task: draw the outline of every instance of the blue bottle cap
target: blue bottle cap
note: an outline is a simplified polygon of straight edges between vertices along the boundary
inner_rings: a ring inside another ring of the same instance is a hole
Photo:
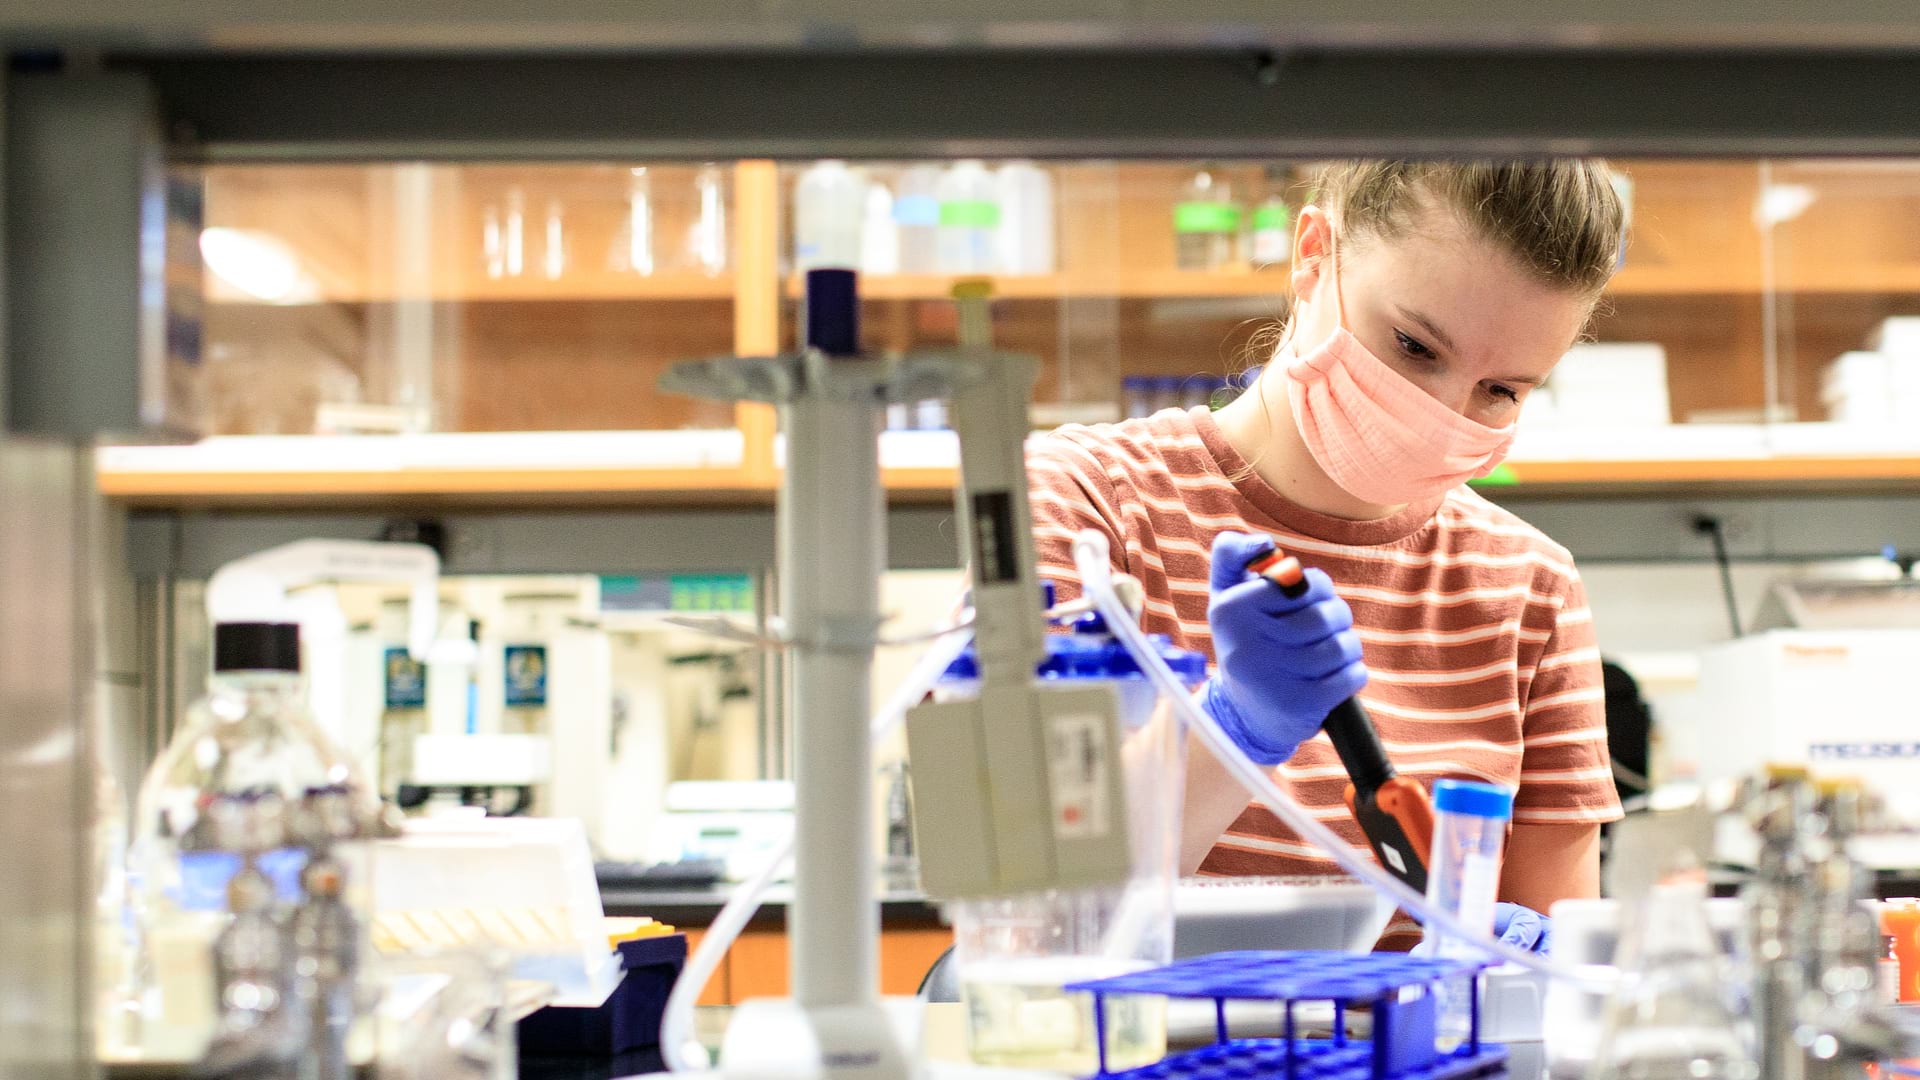
[[[1471,781],[1443,779],[1435,783],[1433,793],[1434,808],[1439,812],[1463,814],[1476,817],[1504,820],[1511,819],[1515,792],[1503,786]]]
[[[849,357],[859,354],[859,313],[856,275],[851,269],[821,268],[808,271],[806,279],[806,343],[828,356]]]
[[[1049,634],[1045,642],[1049,654],[1036,668],[1037,677],[1053,680],[1093,679],[1144,679],[1144,673],[1125,645],[1105,632],[1105,623],[1091,613],[1076,620],[1073,634]],[[1166,635],[1153,634],[1149,640],[1176,675],[1189,685],[1196,686],[1206,679],[1207,665],[1204,654],[1175,647]],[[949,666],[942,677],[946,680],[970,680],[979,678],[978,656],[975,645],[970,644]]]

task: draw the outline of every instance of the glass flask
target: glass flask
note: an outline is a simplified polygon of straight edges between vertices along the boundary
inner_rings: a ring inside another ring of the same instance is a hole
[[[1608,1003],[1591,1077],[1597,1080],[1757,1080],[1759,1070],[1742,1023],[1730,999],[1734,983],[1706,914],[1706,889],[1698,873],[1665,879],[1629,911],[1616,962],[1623,976]]]

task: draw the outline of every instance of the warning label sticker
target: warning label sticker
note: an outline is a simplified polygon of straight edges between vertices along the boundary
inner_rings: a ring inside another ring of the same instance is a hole
[[[1062,840],[1092,839],[1106,835],[1112,826],[1109,799],[1111,757],[1111,718],[1099,713],[1064,713],[1048,718],[1048,745],[1055,837]]]

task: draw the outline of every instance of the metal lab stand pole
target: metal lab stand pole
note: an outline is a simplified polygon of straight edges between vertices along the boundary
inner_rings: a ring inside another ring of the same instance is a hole
[[[884,404],[876,393],[839,395],[819,383],[832,381],[826,368],[843,362],[815,354],[807,374],[825,376],[782,408],[788,452],[779,515],[779,563],[782,568],[782,612],[791,636],[797,836],[792,951],[794,997],[805,1008],[868,1003],[877,999],[877,910],[874,899],[870,830],[864,827],[871,815],[870,676],[879,618],[879,581],[885,542],[878,458],[878,430]]]

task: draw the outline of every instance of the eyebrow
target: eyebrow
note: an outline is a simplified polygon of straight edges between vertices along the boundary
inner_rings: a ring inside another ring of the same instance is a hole
[[[1458,351],[1451,339],[1436,323],[1424,314],[1414,310],[1401,307],[1400,311],[1403,317],[1420,325],[1423,330],[1434,338],[1441,346],[1449,351]]]
[[[1432,320],[1423,313],[1402,307],[1399,311],[1403,317],[1417,324],[1444,348],[1452,353],[1458,351],[1449,336]],[[1502,382],[1508,382],[1531,386],[1537,386],[1545,380],[1543,376],[1513,375],[1498,378]]]

